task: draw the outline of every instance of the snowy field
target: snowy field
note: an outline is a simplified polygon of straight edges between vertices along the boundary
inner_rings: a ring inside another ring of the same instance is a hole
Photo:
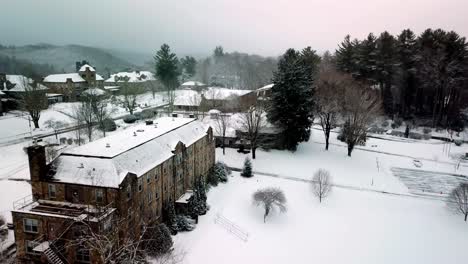
[[[312,194],[308,183],[257,175],[250,179],[245,179],[234,173],[227,184],[221,184],[209,191],[208,200],[211,208],[207,215],[201,217],[196,230],[175,236],[175,248],[186,252],[184,263],[190,264],[203,263],[270,263],[358,263],[362,264],[387,263],[391,264],[400,263],[461,263],[468,258],[466,247],[468,243],[468,228],[461,216],[453,215],[446,207],[445,202],[409,197],[402,197],[372,192],[334,188],[329,197],[321,205]],[[279,187],[283,190],[287,198],[288,210],[284,215],[276,212],[263,224],[263,210],[252,205],[251,195],[257,189],[270,186]],[[221,214],[249,234],[246,243],[220,225],[214,223],[217,214]],[[355,171],[348,174],[351,178],[359,173]]]

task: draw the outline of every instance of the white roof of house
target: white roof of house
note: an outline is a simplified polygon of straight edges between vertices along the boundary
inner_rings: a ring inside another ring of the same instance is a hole
[[[270,89],[275,85],[273,84],[268,84],[270,85],[266,85],[258,89],[257,90],[257,91],[261,91]]]
[[[97,88],[90,88],[83,91],[83,93],[90,95],[97,95],[95,96],[104,95],[106,92],[104,90]]]
[[[147,81],[156,80],[152,72],[146,71],[142,71],[136,72],[138,71],[134,71],[132,72],[120,72],[115,74],[111,74],[110,78],[109,78],[104,82],[112,82],[110,83],[119,82],[125,82],[125,81],[121,79],[116,81],[116,78],[128,78],[128,82],[134,82],[132,83],[139,82],[143,82]]]
[[[66,83],[67,79],[71,79],[73,83],[83,82],[87,82],[77,73],[66,73],[64,74],[55,74],[49,75],[44,78],[44,82],[47,83]]]
[[[201,102],[201,94],[196,91],[190,90],[176,90],[175,93],[174,105],[179,106],[199,106]]]
[[[204,86],[207,84],[201,83],[203,82],[193,81],[186,81],[188,82],[184,82],[181,86]]]
[[[27,88],[32,90],[31,85],[33,82],[33,80],[22,75],[6,75],[6,79],[11,83],[16,85],[8,91],[17,92],[24,92],[26,89],[26,83],[29,87]],[[36,88],[34,89],[39,90],[47,90],[48,88],[43,85],[38,83]]]
[[[249,90],[239,90],[226,88],[214,87],[210,87],[203,93],[206,99],[210,100],[214,99],[219,100],[224,100],[234,96],[241,96],[249,93],[253,91]]]
[[[87,67],[88,69],[89,67],[89,71],[94,72],[95,72],[95,69],[91,66],[87,64],[84,64],[84,65],[80,67],[79,72],[85,72]]]
[[[110,90],[113,91],[121,89],[120,88],[120,86],[104,86],[105,91],[106,90]]]
[[[104,79],[101,75],[97,74],[96,75],[96,81],[103,81]]]
[[[178,118],[164,117],[155,120],[155,125],[147,125],[143,124],[131,127],[121,132],[63,152],[54,162],[56,166],[55,180],[60,181],[80,184],[112,187],[117,188],[128,173],[133,173],[140,176],[173,156],[172,152],[179,141],[187,145],[192,144],[206,135],[207,127],[200,121],[189,118]]]

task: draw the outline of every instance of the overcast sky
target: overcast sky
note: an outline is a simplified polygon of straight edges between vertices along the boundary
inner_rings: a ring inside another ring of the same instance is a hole
[[[163,0],[1,0],[0,29],[0,43],[20,45],[43,42],[55,44],[80,44],[145,52],[153,52],[163,43],[167,43],[178,53],[190,53],[207,54],[217,45],[222,45],[228,52],[233,50],[264,55],[279,55],[289,47],[298,48],[309,46],[321,52],[325,50],[333,50],[346,34],[350,34],[354,37],[362,38],[370,32],[378,33],[387,30],[396,35],[404,28],[412,28],[417,34],[429,27],[456,31],[463,36],[468,36],[468,0]]]

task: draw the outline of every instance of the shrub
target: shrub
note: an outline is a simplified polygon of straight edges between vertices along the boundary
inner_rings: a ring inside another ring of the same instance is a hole
[[[398,128],[397,124],[393,123],[391,125],[392,130],[393,129]]]
[[[104,120],[103,121],[103,130],[107,132],[115,131],[117,128],[115,121],[109,118]]]
[[[384,121],[381,125],[383,127],[388,127],[389,123],[388,121]]]
[[[147,254],[151,256],[159,256],[167,253],[172,249],[173,243],[170,230],[165,224],[160,224],[153,227],[149,227],[146,232],[143,238],[143,246]]]
[[[183,215],[177,215],[176,218],[177,224],[180,232],[181,231],[191,231],[195,229],[195,221]]]
[[[241,176],[246,177],[252,177],[253,175],[252,169],[252,165],[251,161],[249,157],[245,157],[247,158],[245,159],[243,169],[241,173]]]
[[[419,140],[420,140],[424,137],[422,135],[418,133],[410,132],[409,134],[409,138]]]
[[[133,123],[137,121],[139,119],[134,115],[128,115],[124,117],[123,120],[126,123]]]
[[[226,164],[222,162],[218,161],[214,165],[210,170],[207,181],[208,181],[208,183],[216,187],[219,182],[223,182],[223,183],[228,181],[228,173]]]
[[[454,140],[454,144],[457,146],[461,146],[463,143],[463,141],[459,139],[455,139],[457,140]]]
[[[429,134],[424,134],[423,137],[424,140],[430,140],[431,139],[431,135]]]
[[[424,129],[423,127],[423,132],[424,134],[428,134],[432,132],[433,131],[429,128],[425,127]]]
[[[394,124],[398,127],[402,126],[403,122],[403,119],[399,118],[397,118],[396,120],[395,118]]]

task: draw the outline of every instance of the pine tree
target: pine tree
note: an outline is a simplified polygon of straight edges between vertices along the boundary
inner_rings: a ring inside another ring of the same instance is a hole
[[[174,98],[173,94],[175,89],[179,86],[179,82],[178,78],[181,73],[179,69],[179,62],[176,54],[171,52],[169,45],[163,44],[159,50],[154,57],[155,65],[155,74],[159,81],[164,85],[166,89],[170,107],[172,107]]]
[[[400,92],[400,99],[399,104],[401,108],[397,111],[405,118],[409,117],[409,113],[412,112],[413,105],[415,101],[414,98],[416,90],[416,51],[416,36],[411,30],[407,29],[401,32],[397,39],[396,48],[398,65],[396,81],[395,82]]]
[[[385,113],[393,117],[393,98],[391,89],[395,72],[395,68],[397,63],[395,54],[396,52],[396,42],[394,37],[386,31],[379,36],[376,42],[377,51],[376,52],[376,79],[379,84],[381,90],[381,94],[383,99],[383,105]]]
[[[173,243],[170,230],[165,224],[160,224],[153,227],[148,227],[145,234],[144,233],[142,244],[144,249],[146,253],[150,256],[156,257],[167,253],[172,249]]]
[[[251,161],[249,157],[245,157],[247,158],[245,159],[243,169],[241,173],[241,176],[246,177],[251,177],[253,176],[252,165]]]
[[[293,49],[288,49],[278,63],[278,68],[274,75],[273,80],[274,85],[271,91],[270,107],[268,109],[267,116],[270,122],[282,129],[282,140],[284,148],[293,151],[297,150],[297,145],[301,142],[308,141],[310,134],[310,129],[312,122],[314,103],[314,92],[311,66],[304,58],[301,54]]]
[[[376,59],[377,51],[376,42],[376,38],[371,32],[366,39],[361,42],[358,48],[358,65],[359,73],[357,77],[358,79],[366,81],[372,84],[376,83]]]
[[[166,222],[167,226],[171,231],[172,234],[176,234],[177,233],[179,229],[177,224],[177,220],[176,218],[177,216],[175,210],[174,204],[171,202],[170,201],[166,208]]]
[[[336,63],[338,69],[343,72],[348,73],[355,75],[357,72],[357,63],[356,59],[358,51],[357,48],[359,46],[359,42],[357,40],[351,41],[350,35],[347,35],[344,40],[339,46],[337,50],[335,51]]]

